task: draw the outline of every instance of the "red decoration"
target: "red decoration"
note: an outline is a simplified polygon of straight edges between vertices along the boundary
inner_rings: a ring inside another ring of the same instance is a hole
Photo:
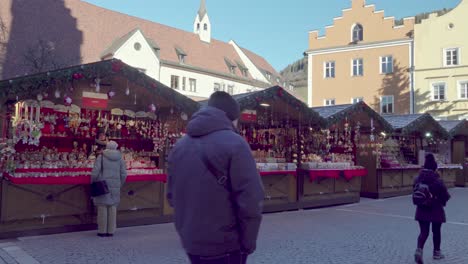
[[[84,75],[81,73],[75,73],[72,75],[73,79],[78,80],[84,78]]]
[[[122,61],[118,60],[117,60],[113,62],[112,65],[112,71],[115,72],[120,72],[124,65]]]

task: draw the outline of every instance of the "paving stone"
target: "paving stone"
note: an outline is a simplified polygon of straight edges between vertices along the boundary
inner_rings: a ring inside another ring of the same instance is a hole
[[[261,228],[257,251],[249,259],[249,264],[375,264],[391,264],[412,263],[418,232],[418,224],[413,220],[415,209],[409,196],[381,200],[364,199],[358,204],[321,209],[270,214],[265,215]],[[82,264],[87,263],[120,264],[134,263],[143,264],[179,264],[188,263],[172,224],[157,225],[125,228],[118,229],[115,236],[111,238],[96,237],[95,232],[85,232],[21,238],[12,245],[5,247],[15,254],[14,247],[18,247],[41,263],[48,264]],[[432,237],[428,239],[424,253],[425,263],[456,264],[468,264],[468,256],[466,244],[468,236],[468,208],[465,203],[468,199],[468,189],[456,188],[450,190],[453,199],[448,203],[447,212],[448,223],[443,225],[442,235],[443,239],[442,248],[447,258],[441,261],[432,261]]]

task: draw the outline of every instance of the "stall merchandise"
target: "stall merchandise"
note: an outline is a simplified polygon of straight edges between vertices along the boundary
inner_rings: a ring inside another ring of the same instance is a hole
[[[438,160],[439,166],[439,171],[447,186],[452,187],[455,180],[455,176],[460,166],[450,164],[446,164],[448,160],[445,154],[441,151],[446,143],[448,138],[448,134],[437,122],[430,114],[413,114],[411,115],[387,115],[383,117],[392,125],[394,132],[386,138],[383,143],[380,158],[379,164],[378,162],[376,187],[364,195],[374,198],[383,198],[410,194],[412,192],[414,180],[418,175],[423,165],[425,153],[433,153]]]
[[[383,135],[391,131],[391,126],[378,114],[363,102],[354,104],[329,106],[312,108],[328,121],[327,129],[320,131],[312,131],[304,133],[306,145],[307,161],[302,164],[301,170],[310,181],[304,183],[304,196],[308,206],[315,206],[317,202],[313,199],[318,195],[329,195],[332,199],[330,204],[349,203],[360,201],[361,185],[365,184],[368,178],[373,176],[372,172],[375,167],[376,159],[381,148]]]
[[[264,211],[268,212],[298,209],[297,191],[300,187],[296,178],[296,168],[306,156],[300,140],[300,133],[302,127],[309,129],[317,129],[324,125],[324,121],[316,112],[309,110],[306,105],[279,86],[275,86],[262,91],[232,96],[238,101],[242,111],[239,127],[239,132],[250,145],[265,187],[265,194]]]
[[[459,187],[464,187],[468,186],[468,120],[451,120],[449,121],[439,121],[442,127],[450,134],[449,149],[449,154],[451,154],[451,163],[463,166],[463,171],[458,173],[455,185]]]
[[[90,173],[96,159],[109,140],[116,141],[126,163],[128,178],[122,190],[121,203],[119,207],[119,221],[123,225],[167,221],[166,210],[163,197],[166,188],[165,161],[168,152],[178,138],[182,136],[189,116],[199,108],[198,104],[118,60],[113,59],[0,82],[0,92],[4,101],[3,113],[9,121],[4,131],[4,139],[1,145],[2,156],[1,163],[3,170],[0,229],[0,236],[31,230],[65,230],[70,226],[79,229],[94,224],[95,210],[89,198]]]

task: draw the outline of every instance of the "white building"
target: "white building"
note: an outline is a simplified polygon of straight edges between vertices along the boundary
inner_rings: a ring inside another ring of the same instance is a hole
[[[189,32],[135,17],[98,7],[80,0],[66,0],[62,1],[48,0],[42,0],[41,4],[50,5],[48,15],[52,18],[60,16],[57,23],[69,16],[72,21],[76,23],[73,29],[62,26],[55,28],[49,35],[48,28],[43,25],[32,25],[32,30],[26,30],[24,39],[30,39],[29,43],[33,43],[42,37],[47,36],[47,41],[53,42],[55,46],[61,45],[62,39],[74,39],[81,44],[79,50],[80,63],[86,63],[113,58],[117,58],[130,65],[140,69],[151,77],[177,90],[183,94],[196,99],[205,99],[214,91],[223,90],[232,94],[242,93],[281,84],[280,76],[270,64],[262,57],[248,50],[241,47],[234,41],[225,42],[213,39],[211,35],[215,27],[211,24],[206,7],[206,1],[202,0],[193,25],[193,32]],[[8,13],[12,6],[16,4],[14,0],[4,0],[8,3],[0,8],[0,13]],[[7,26],[15,25],[15,14],[4,15]],[[70,14],[55,14],[53,10],[68,9]],[[28,48],[23,41],[14,47],[19,50]],[[2,76],[3,80],[13,76]],[[40,34],[41,30],[45,33]]]

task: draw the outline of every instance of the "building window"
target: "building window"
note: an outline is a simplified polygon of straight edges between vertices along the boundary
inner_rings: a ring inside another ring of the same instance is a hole
[[[333,61],[329,61],[331,62],[326,62],[324,68],[324,77],[327,78],[335,78],[335,62]]]
[[[435,101],[442,101],[446,99],[445,93],[446,89],[446,84],[444,83],[436,83],[432,84],[432,91],[433,95],[432,99]]]
[[[335,105],[335,99],[325,99],[324,101],[324,105],[327,106],[331,106]]]
[[[135,42],[134,44],[134,48],[136,51],[140,51],[142,47],[142,46],[139,42]]]
[[[185,63],[185,55],[181,54],[178,55],[179,63],[183,63],[181,64]]]
[[[363,97],[355,97],[357,98],[352,98],[351,102],[353,103],[351,104],[355,104],[363,101]]]
[[[190,78],[189,81],[189,88],[190,90],[188,91],[192,92],[196,92],[197,91],[196,86],[196,79],[194,79]]]
[[[363,59],[354,59],[352,62],[352,76],[363,76]]]
[[[290,84],[289,84],[288,88],[290,89],[288,90],[294,90],[294,85]]]
[[[393,73],[393,57],[391,56],[384,56],[386,57],[381,57],[381,74],[386,74]]]
[[[182,90],[185,91],[186,89],[186,77],[183,77],[182,80]]]
[[[204,27],[205,32],[207,29],[208,31],[208,26],[205,22]]]
[[[394,113],[394,96],[382,96],[381,99],[381,113],[384,114],[389,114]]]
[[[229,69],[231,74],[235,74],[236,72],[236,66],[229,66]]]
[[[220,83],[214,83],[214,92],[221,91],[221,87]]]
[[[445,49],[445,66],[455,66],[459,65],[459,48],[452,48],[448,49]]]
[[[265,73],[267,79],[270,80],[271,80],[271,76],[272,78],[271,73],[267,72],[266,71],[266,75]]]
[[[464,82],[459,82],[459,99],[468,99],[468,81],[462,81]]]
[[[197,23],[197,30],[200,30],[200,23]]]
[[[241,72],[244,77],[247,77],[248,75],[248,70],[246,69],[241,69]]]
[[[358,24],[357,24],[353,27],[352,32],[352,41],[355,42],[363,41],[363,29],[362,25]]]
[[[179,76],[173,75],[171,75],[171,88],[175,89],[179,89]]]
[[[234,85],[228,85],[227,89],[227,93],[229,93],[231,95],[235,94],[234,93]]]

